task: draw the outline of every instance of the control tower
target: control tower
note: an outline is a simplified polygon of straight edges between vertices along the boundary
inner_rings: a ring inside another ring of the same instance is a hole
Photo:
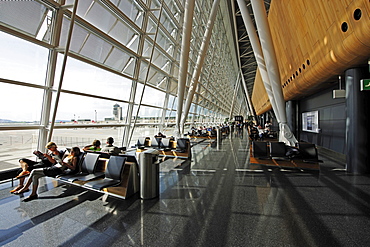
[[[113,115],[115,120],[123,120],[122,117],[122,106],[121,108],[119,104],[115,104],[113,107]]]

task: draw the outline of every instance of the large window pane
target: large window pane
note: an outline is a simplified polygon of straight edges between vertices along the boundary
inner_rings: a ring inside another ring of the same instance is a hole
[[[128,48],[136,52],[137,52],[139,38],[139,34],[135,32],[124,23],[120,22],[118,22],[112,29],[109,33],[113,38],[117,40]]]
[[[147,124],[148,123],[161,123],[162,109],[155,108],[143,106],[141,106],[139,112],[138,118],[137,120],[137,124],[143,123]],[[136,108],[134,112],[135,112],[136,115],[137,110],[137,107],[134,108]]]
[[[110,43],[98,36],[87,31],[87,30],[76,24],[75,23],[73,34],[72,34],[70,50],[87,58],[101,64],[111,68],[126,75],[133,76],[134,72],[134,67],[136,59],[132,54],[129,54],[125,51]],[[137,49],[138,41],[138,35],[130,33],[127,38],[123,44],[127,47],[131,49]],[[65,46],[69,24],[69,20],[64,19],[62,32],[61,39],[61,47]],[[118,30],[126,30],[126,28],[121,28]],[[123,35],[118,35],[121,37]]]
[[[0,92],[2,92],[0,99],[0,105],[2,106],[0,109],[0,121],[7,124],[24,124],[35,124],[40,122],[42,105],[43,97],[43,90],[41,89],[32,88],[4,83],[0,83]]]
[[[143,55],[148,58],[147,59],[149,62],[150,58],[152,59],[152,63],[166,72],[169,72],[169,67],[165,67],[166,63],[170,61],[168,57],[167,57],[157,48],[154,50],[152,58],[151,58],[153,46],[152,45],[148,40],[146,40],[144,46],[144,51]]]
[[[133,21],[134,21],[140,28],[143,20],[143,12],[139,5],[134,2],[136,1],[128,0],[123,0],[118,4],[118,8],[124,13]]]
[[[150,87],[146,87],[145,90],[143,99],[142,104],[146,104],[155,106],[164,107],[165,93],[157,90]]]
[[[157,126],[150,126],[152,127],[144,126],[136,126],[132,135],[131,141],[129,145],[131,148],[131,146],[135,146],[137,143],[138,138],[147,137],[153,138],[159,131],[159,127]]]
[[[168,52],[171,57],[173,54],[173,48],[171,51],[170,47],[174,45],[173,44],[171,41],[161,29],[160,28],[157,37],[157,41],[156,39],[157,45],[158,45]]]
[[[10,26],[17,30],[24,32],[33,37],[48,42],[50,41],[49,36],[51,31],[52,21],[51,23],[52,10],[41,4],[36,1],[1,1],[0,12],[0,23],[5,23]]]
[[[161,107],[165,107],[164,104],[165,97],[165,93],[161,91],[155,89],[148,86],[146,86],[142,101],[141,103],[144,104]],[[136,103],[140,103],[140,100],[143,88],[143,84],[139,84],[138,83],[136,92],[135,101]]]
[[[79,128],[71,129],[73,128],[65,129],[58,129],[54,130],[53,137],[53,141],[57,143],[58,147],[62,149],[68,147],[79,146],[81,149],[85,146],[92,143],[95,139],[100,141],[102,143],[102,147],[104,147],[108,137],[114,137],[114,146],[122,146],[123,127],[106,127],[104,128]]]
[[[180,15],[181,17],[180,12],[181,12],[178,6],[177,7],[177,3],[176,1],[168,0],[166,2],[166,3],[171,11],[173,15],[173,16],[179,23]]]
[[[45,84],[45,78],[47,66],[48,53],[47,49],[26,41],[20,39],[0,31],[0,78],[42,85]]]
[[[134,146],[137,142],[138,138],[147,137],[151,138],[150,139],[154,138],[154,137],[160,130],[159,126],[149,126],[151,127],[145,126],[136,126],[133,133],[131,141],[129,145],[129,147]],[[168,137],[173,135],[174,131],[175,131],[174,127],[166,127],[160,131]]]
[[[171,95],[169,95],[169,98],[167,108],[177,110],[177,98]]]
[[[165,125],[168,126],[175,126],[176,122],[176,120],[177,112],[174,110],[167,110],[166,112]]]
[[[68,90],[101,96],[107,97],[115,99],[125,100],[129,100],[130,91],[132,83],[129,79],[88,64],[82,62],[78,60],[72,58],[68,58],[62,88]],[[62,55],[60,55],[58,61],[57,71],[56,78],[59,78],[61,69]]]
[[[85,20],[89,21],[91,24],[105,32],[109,32],[107,31],[110,30],[117,20],[117,18],[105,8],[95,1],[94,3],[90,5],[87,12],[82,16]],[[104,18],[100,17],[104,16]]]
[[[165,90],[167,89],[167,82],[168,84],[167,76],[160,72],[160,71],[153,69],[151,69],[150,72],[147,82],[148,83],[157,87],[158,88]]]
[[[126,116],[127,108],[127,104],[119,102],[119,103],[112,101],[95,98],[76,95],[62,93],[60,97],[60,101],[58,107],[57,115],[56,119],[63,123],[64,122],[70,122],[73,120],[77,121],[77,123],[89,123],[94,124],[94,122],[103,123],[115,123],[120,122]],[[115,105],[117,104],[122,108],[118,111],[114,111]]]
[[[27,158],[31,159],[36,160],[36,157],[31,153],[37,149],[38,134],[38,130],[23,130],[21,131],[0,131],[0,146],[1,144],[0,153],[0,171],[3,170],[20,167],[18,161],[21,158]]]

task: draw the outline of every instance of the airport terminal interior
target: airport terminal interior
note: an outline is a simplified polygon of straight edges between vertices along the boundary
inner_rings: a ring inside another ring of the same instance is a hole
[[[250,164],[248,158],[249,137],[233,133],[224,139],[218,148],[207,140],[192,146],[192,161],[178,166],[172,165],[160,166],[160,193],[158,198],[141,200],[139,193],[125,200],[112,197],[105,197],[99,193],[85,190],[75,186],[62,184],[56,187],[55,182],[52,178],[43,178],[39,191],[39,199],[25,203],[21,201],[29,192],[21,196],[9,195],[9,183],[0,185],[0,242],[2,246],[247,246],[367,246],[369,242],[369,194],[370,184],[368,176],[347,174],[344,170],[344,161],[325,153],[319,157],[324,161],[319,170],[311,169],[292,169]]]
[[[370,225],[370,159],[369,154],[370,96],[370,0],[323,1],[278,0],[32,0],[28,1],[0,1],[0,163],[0,246],[368,246]],[[56,154],[56,150],[66,151],[64,157],[48,156],[43,153]],[[35,150],[42,152],[38,157],[33,154]]]

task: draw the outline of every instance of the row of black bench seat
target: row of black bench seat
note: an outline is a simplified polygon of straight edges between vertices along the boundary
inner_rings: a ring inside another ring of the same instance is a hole
[[[64,174],[57,177],[60,181],[69,183],[74,184],[90,189],[98,190],[99,191],[105,188],[119,185],[121,182],[122,175],[127,157],[121,156],[110,156],[106,164],[106,167],[104,171],[98,171],[98,162],[101,157],[100,153],[87,152],[83,154],[80,158],[79,167],[79,172],[76,174]]]
[[[87,151],[80,154],[78,166],[78,173],[69,175],[70,174],[61,175],[56,178],[63,182],[73,183],[77,181],[82,182],[87,182],[82,185],[88,188],[92,188],[98,190],[100,190],[106,187],[118,185],[120,184],[123,170],[126,162],[133,162],[137,167],[137,161],[135,156],[129,155],[121,154],[117,156],[113,156],[108,153],[98,152],[93,152]],[[11,180],[13,186],[14,186],[13,182],[20,168],[13,168],[0,173],[0,181]],[[107,165],[105,171],[97,171],[98,167],[98,160],[102,158],[108,159]]]
[[[14,180],[17,178],[15,178],[19,173],[20,168],[18,167],[16,168],[9,169],[1,171],[0,172],[0,183],[3,182],[7,181],[11,181],[11,185],[13,188],[14,184]]]
[[[190,144],[190,140],[187,138],[178,138],[176,141],[176,147],[174,146],[174,142],[175,142],[174,138],[170,138],[152,137],[154,138],[147,137],[143,137],[138,139],[136,146],[137,148],[142,149],[149,147],[155,149],[166,151],[175,150],[178,152],[187,152]]]
[[[252,141],[252,153],[254,158],[263,159],[289,160],[296,159],[304,161],[302,162],[315,163],[321,163],[324,161],[319,160],[316,145],[311,143],[302,143],[300,142],[296,144],[296,147],[292,147],[288,146],[283,142],[274,142]]]

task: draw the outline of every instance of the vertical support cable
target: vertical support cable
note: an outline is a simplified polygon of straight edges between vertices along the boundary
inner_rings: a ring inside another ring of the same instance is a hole
[[[158,34],[158,32],[160,24],[160,20],[162,15],[163,9],[163,1],[165,0],[161,0],[161,5],[159,14],[158,18],[158,22],[157,25],[154,39],[149,61],[148,66],[147,72],[146,73],[142,91],[136,114],[133,127],[132,126],[131,131],[128,143],[130,143],[132,138],[132,137],[136,124],[140,109],[142,103],[143,97],[145,90],[146,84],[147,86],[147,81],[149,76],[150,68],[152,64],[153,55],[155,50],[156,42]]]
[[[76,14],[78,4],[78,0],[74,1],[73,9],[71,17],[69,29],[64,54],[61,71],[58,88],[57,91],[56,96],[54,109],[52,117],[49,131],[48,136],[48,141],[51,141],[53,130],[54,128],[57,111],[58,106],[59,102],[61,88],[64,77],[65,69],[68,55],[70,46],[72,33],[73,29],[74,21]]]

